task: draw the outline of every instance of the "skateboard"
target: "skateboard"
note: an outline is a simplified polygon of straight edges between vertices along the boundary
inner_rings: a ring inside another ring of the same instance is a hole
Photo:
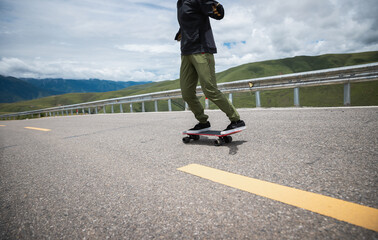
[[[183,143],[188,144],[186,143],[190,143],[191,140],[198,141],[200,138],[200,136],[214,136],[219,138],[213,142],[215,146],[220,146],[225,143],[231,143],[232,141],[232,136],[230,136],[230,135],[238,133],[246,129],[246,127],[243,127],[232,130],[225,131],[211,130],[205,131],[198,133],[191,133],[187,131],[184,131],[183,134],[187,136],[182,139]]]

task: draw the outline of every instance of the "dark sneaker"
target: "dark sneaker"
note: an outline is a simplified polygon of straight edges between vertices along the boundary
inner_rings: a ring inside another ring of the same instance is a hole
[[[222,131],[222,135],[223,134],[226,132],[231,132],[235,131],[242,130],[246,129],[246,126],[244,121],[242,120],[238,120],[240,121],[234,121],[229,124],[226,129]]]
[[[210,126],[210,122],[206,122],[208,123],[199,123],[192,128],[187,131],[187,133],[198,133],[210,130],[211,124]]]

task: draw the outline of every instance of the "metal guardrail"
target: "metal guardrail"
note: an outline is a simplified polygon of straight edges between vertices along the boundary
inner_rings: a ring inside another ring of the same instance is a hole
[[[350,83],[372,81],[378,80],[378,63],[368,64],[337,68],[283,75],[243,80],[218,84],[218,88],[224,93],[229,93],[229,98],[232,102],[232,93],[252,91],[255,92],[256,102],[256,107],[261,107],[260,95],[260,91],[281,89],[294,88],[294,106],[300,106],[299,99],[299,88],[303,87],[327,85],[340,84],[344,84],[344,105],[350,105]],[[112,113],[114,113],[113,106],[119,103],[121,114],[123,110],[122,104],[130,104],[130,111],[133,112],[133,103],[142,103],[142,111],[145,111],[144,103],[155,101],[155,111],[158,111],[157,101],[162,100],[168,100],[168,109],[172,112],[172,99],[176,99],[181,98],[181,89],[165,91],[103,100],[83,103],[29,111],[0,115],[0,120],[15,118],[20,116],[31,115],[32,117],[36,114],[40,117],[42,113],[46,116],[55,116],[60,114],[58,113],[69,115],[69,110],[72,116],[75,109],[77,115],[80,111],[84,113],[84,109],[88,109],[90,114],[90,109],[94,108],[97,114],[98,107],[112,106]],[[197,95],[202,96],[204,95],[200,87],[197,87]],[[208,109],[209,104],[207,99],[206,106]]]

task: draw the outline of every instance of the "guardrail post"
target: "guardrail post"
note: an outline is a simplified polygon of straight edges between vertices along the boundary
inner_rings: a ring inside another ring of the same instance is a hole
[[[294,88],[294,106],[298,107],[300,106],[299,97],[299,88],[297,87],[298,88]]]
[[[113,115],[114,111],[114,105],[112,103],[111,108],[111,112]]]
[[[130,107],[130,112],[133,113],[133,104],[131,102]]]
[[[82,108],[82,114],[85,115],[85,110],[86,109]]]
[[[96,105],[95,110],[95,114],[98,114],[98,107]]]
[[[261,91],[256,91],[255,95],[256,101],[256,107],[261,107],[260,92]]]
[[[207,98],[205,98],[205,108],[208,109],[209,109],[209,99]]]
[[[88,108],[88,113],[90,116],[91,112],[91,108]]]
[[[145,112],[145,102],[142,102],[142,112]]]
[[[154,103],[155,107],[155,112],[158,112],[158,103],[155,99]]]
[[[120,112],[123,113],[123,106],[124,105],[120,104]]]
[[[350,88],[350,82],[346,83],[344,85],[344,106],[350,106],[351,104]]]
[[[104,114],[106,114],[106,104],[105,106],[104,104],[103,109]]]
[[[73,110],[71,108],[71,115],[73,115]]]
[[[170,113],[172,110],[172,100],[170,99],[168,99],[168,109]]]
[[[232,105],[233,103],[233,94],[231,93],[229,93],[229,100],[231,103]]]
[[[189,107],[186,101],[185,104],[185,111],[188,111],[189,109]]]

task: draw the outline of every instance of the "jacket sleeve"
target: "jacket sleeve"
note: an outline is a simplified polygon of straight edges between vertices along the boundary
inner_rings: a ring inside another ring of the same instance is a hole
[[[218,2],[214,0],[198,0],[202,13],[212,18],[219,20],[223,19],[225,12],[224,14],[224,9],[222,5]]]

